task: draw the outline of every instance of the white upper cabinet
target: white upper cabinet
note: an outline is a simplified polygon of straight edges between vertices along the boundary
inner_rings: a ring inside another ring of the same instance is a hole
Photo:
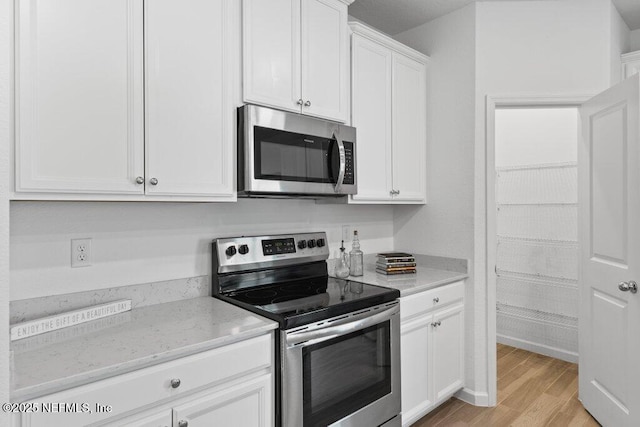
[[[349,47],[347,17],[347,7],[352,0],[244,0],[243,5],[243,88],[245,102],[257,104],[342,122],[348,121],[349,88]]]
[[[392,98],[391,94],[392,80],[392,50],[357,34],[352,36],[352,70],[353,74],[352,89],[352,124],[357,128],[357,155],[358,193],[353,196],[353,200],[371,201],[390,200],[392,187],[392,165],[389,160],[392,156],[392,133],[391,118]]]
[[[152,0],[145,3],[146,84],[145,106],[146,110],[146,190],[148,194],[232,197],[234,192],[234,154],[233,147],[235,114],[231,97],[230,75],[233,71],[228,54],[231,38],[227,0]]]
[[[42,192],[143,194],[144,186],[136,183],[136,177],[143,176],[143,5],[142,0],[96,0],[89,2],[82,0],[18,0],[16,10],[16,162],[15,166],[16,192]]]
[[[233,0],[49,0],[19,0],[17,10],[16,67],[16,94],[15,199],[124,200],[174,200],[235,201],[235,108],[239,102],[240,44],[240,6]]]
[[[357,23],[349,23],[353,32],[351,56],[352,88],[351,111],[352,124],[357,130],[357,170],[358,194],[351,197],[350,203],[425,204],[426,200],[426,103],[427,57],[364,25]]]
[[[392,104],[393,184],[395,192],[394,199],[409,202],[426,203],[426,67],[424,62],[420,62],[398,53],[393,52],[393,81],[392,88],[393,100]]]
[[[635,74],[640,73],[640,51],[633,52],[621,55],[622,73],[622,80],[623,80]]]

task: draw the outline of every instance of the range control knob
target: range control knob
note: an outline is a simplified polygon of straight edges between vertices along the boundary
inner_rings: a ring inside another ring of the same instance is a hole
[[[313,248],[316,247],[316,241],[313,239],[311,239],[307,241],[307,244],[309,248]]]
[[[234,246],[229,246],[226,250],[225,252],[228,257],[231,257],[235,255],[236,253],[236,247]]]
[[[238,251],[241,255],[244,255],[248,253],[249,252],[249,248],[248,245],[244,244],[239,246]]]
[[[317,243],[316,241],[317,247],[319,247],[320,248],[325,246],[325,240],[321,238],[322,239],[317,239]]]
[[[299,242],[298,240],[297,247],[300,249],[305,249],[307,246],[307,242],[304,240],[300,240]]]

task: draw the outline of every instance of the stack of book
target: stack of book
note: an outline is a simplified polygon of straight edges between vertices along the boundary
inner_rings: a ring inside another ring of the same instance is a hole
[[[379,253],[377,258],[376,267],[376,272],[387,275],[411,274],[416,272],[416,263],[415,258],[412,254],[400,252],[393,252],[391,253]]]

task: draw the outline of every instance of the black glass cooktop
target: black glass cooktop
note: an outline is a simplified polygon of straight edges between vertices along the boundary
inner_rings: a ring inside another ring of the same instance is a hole
[[[279,284],[250,288],[225,294],[223,299],[280,322],[281,326],[285,329],[318,321],[387,302],[392,301],[399,297],[400,291],[369,284],[324,276]]]

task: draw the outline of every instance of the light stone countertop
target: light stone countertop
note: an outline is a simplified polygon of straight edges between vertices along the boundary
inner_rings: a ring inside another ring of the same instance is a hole
[[[450,259],[420,255],[415,255],[417,263],[417,269],[415,274],[395,275],[384,275],[375,271],[376,256],[369,254],[364,256],[364,267],[363,276],[348,276],[347,280],[382,286],[399,290],[401,297],[421,292],[447,284],[466,279],[468,275],[466,272],[466,261],[462,260]],[[334,262],[337,260],[331,260],[328,266],[329,274],[335,278],[334,267]]]
[[[11,342],[11,365],[12,373],[11,402],[20,402],[168,361],[268,333],[277,327],[277,323],[212,297],[201,297],[138,308],[128,312],[17,341]]]

